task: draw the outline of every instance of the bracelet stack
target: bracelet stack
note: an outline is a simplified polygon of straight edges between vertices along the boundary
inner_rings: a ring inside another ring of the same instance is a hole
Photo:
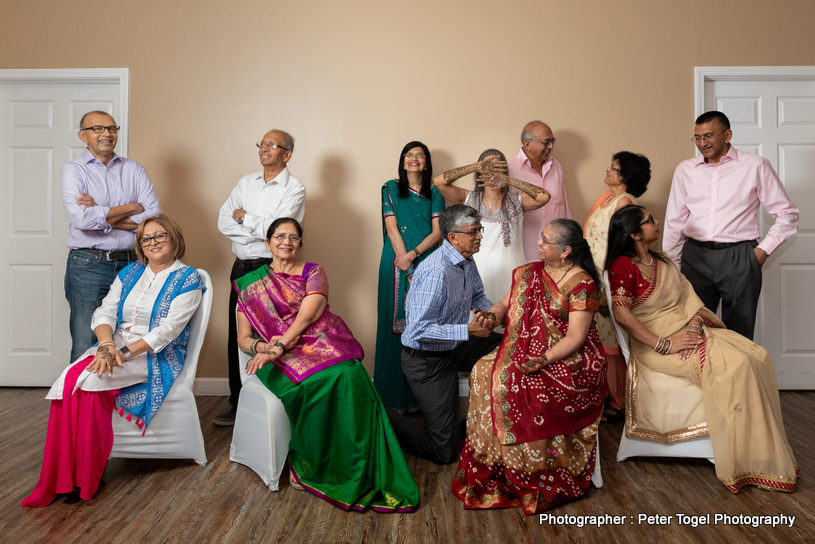
[[[691,332],[697,334],[701,336],[704,334],[702,326],[697,324],[693,322],[692,322],[687,325],[685,329],[687,332]]]
[[[257,344],[262,340],[260,339],[254,339],[250,345],[249,350],[249,354],[253,356],[257,355],[257,353],[258,353],[256,348]]]
[[[672,343],[671,339],[667,339],[660,336],[657,344],[653,348],[654,351],[662,355],[665,355],[669,354],[672,348]]]
[[[102,347],[110,345],[115,347],[115,343],[112,341],[105,341],[107,342],[103,342],[98,345],[97,348],[98,349],[102,348]]]

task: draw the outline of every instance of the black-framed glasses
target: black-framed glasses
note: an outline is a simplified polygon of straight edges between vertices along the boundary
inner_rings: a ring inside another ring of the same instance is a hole
[[[289,149],[280,144],[276,142],[268,142],[262,141],[256,143],[257,148],[262,148],[277,149],[279,148],[289,152]]]
[[[467,231],[452,231],[452,232],[469,236],[474,237],[479,234],[483,234],[484,230],[484,226],[478,228]]]
[[[281,243],[286,240],[292,243],[298,243],[301,241],[301,237],[299,235],[293,234],[278,233],[272,235],[272,239],[273,239]]]
[[[649,223],[651,224],[655,224],[655,217],[654,219],[653,215],[649,215],[649,217],[641,222],[640,225],[641,226],[642,226]]]
[[[423,153],[406,153],[403,158],[411,159],[415,158],[416,159],[423,159],[427,156]]]
[[[96,125],[92,125],[94,126],[86,127],[79,130],[82,131],[91,131],[96,134],[102,134],[106,130],[111,134],[117,134],[121,127],[114,125],[108,126]]]
[[[153,240],[157,245],[167,240],[169,233],[165,232],[159,232],[152,236],[148,236],[142,237],[139,241],[140,245],[145,246],[149,245]]]

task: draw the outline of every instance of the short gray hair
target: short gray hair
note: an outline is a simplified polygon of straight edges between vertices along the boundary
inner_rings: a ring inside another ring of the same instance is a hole
[[[283,136],[283,140],[282,145],[291,152],[293,152],[295,143],[295,139],[291,134],[284,130],[275,128],[266,132],[278,132]]]
[[[448,234],[459,229],[464,226],[474,224],[481,221],[481,216],[477,210],[469,206],[461,204],[456,204],[445,209],[439,216],[439,223],[441,232],[443,239],[446,239]]]

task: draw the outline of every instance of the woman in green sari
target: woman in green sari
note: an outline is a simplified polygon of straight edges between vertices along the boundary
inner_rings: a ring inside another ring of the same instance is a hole
[[[283,404],[291,425],[291,440],[289,446],[290,479],[292,484],[346,510],[389,512],[410,512],[418,505],[419,493],[385,411],[368,374],[361,364],[363,349],[342,319],[328,310],[328,280],[320,265],[297,260],[303,231],[296,219],[282,218],[271,223],[265,243],[274,256],[272,263],[236,280],[235,287],[238,291],[238,345],[252,356],[246,367],[247,374],[255,374]]]
[[[401,410],[412,409],[416,404],[401,368],[401,334],[405,325],[404,300],[410,277],[415,267],[441,240],[437,216],[444,210],[444,200],[432,183],[432,165],[430,153],[426,145],[418,141],[411,141],[401,151],[398,164],[398,179],[392,179],[384,184],[381,190],[384,244],[381,256],[379,274],[377,335],[374,374],[374,383],[386,406]]]

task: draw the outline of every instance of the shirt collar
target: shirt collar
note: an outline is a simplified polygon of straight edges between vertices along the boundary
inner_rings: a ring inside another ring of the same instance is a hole
[[[443,254],[447,261],[451,264],[457,266],[463,267],[465,263],[466,259],[450,244],[448,240],[444,240],[442,247]]]
[[[530,161],[523,149],[521,147],[517,158],[521,160],[521,165],[531,170]],[[548,165],[552,163],[553,157],[550,155],[544,162],[542,166],[542,171],[548,171]]]
[[[739,160],[738,152],[731,143],[727,152],[720,160],[718,164],[710,166],[717,166],[723,163],[731,161],[735,161]],[[704,156],[700,154],[697,158],[694,166],[709,164],[705,162]]]
[[[98,159],[86,148],[80,159],[84,164],[90,164],[95,162],[104,165],[104,163]],[[114,151],[113,157],[106,166],[110,166],[118,160],[124,159],[118,155]]]
[[[289,172],[285,166],[273,179],[268,182],[265,182],[263,174],[263,171],[258,172],[256,176],[256,180],[259,180],[263,186],[280,185],[286,187],[289,177]]]

